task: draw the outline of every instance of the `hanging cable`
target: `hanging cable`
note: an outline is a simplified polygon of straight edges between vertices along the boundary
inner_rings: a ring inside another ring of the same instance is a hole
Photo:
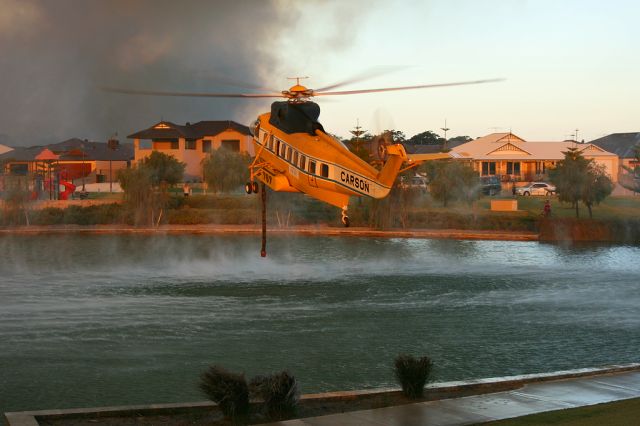
[[[261,187],[262,215],[262,240],[261,257],[266,257],[266,184],[262,183]]]

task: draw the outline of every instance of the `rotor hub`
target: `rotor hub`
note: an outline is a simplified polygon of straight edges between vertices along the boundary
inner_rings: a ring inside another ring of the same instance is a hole
[[[314,90],[306,87],[299,84],[297,84],[286,90],[282,91],[283,96],[287,98],[290,102],[303,102],[307,101],[310,97],[314,96]]]

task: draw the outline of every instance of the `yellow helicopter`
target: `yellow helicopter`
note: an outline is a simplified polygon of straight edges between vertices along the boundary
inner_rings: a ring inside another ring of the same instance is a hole
[[[279,93],[269,93],[241,94],[166,92],[107,88],[108,91],[131,94],[170,96],[265,98],[285,98],[287,101],[276,101],[271,106],[271,111],[260,115],[250,126],[256,155],[250,166],[250,180],[245,187],[246,193],[257,193],[259,189],[256,178],[275,191],[300,192],[342,209],[342,224],[349,226],[348,210],[349,198],[353,196],[368,196],[374,198],[383,198],[388,195],[399,173],[426,161],[453,157],[451,153],[419,154],[408,154],[403,146],[383,137],[378,138],[379,157],[385,161],[380,171],[350,151],[343,143],[326,133],[319,121],[320,107],[309,99],[315,96],[346,95],[478,84],[500,81],[496,79],[358,90],[336,91],[332,90],[351,81],[336,84],[315,90],[300,85],[300,79],[309,77],[291,77],[297,81],[292,87]]]
[[[264,93],[242,94],[173,92],[104,88],[108,91],[127,94],[169,96],[241,98],[283,98],[287,100],[272,102],[271,111],[260,115],[250,126],[256,155],[249,168],[251,180],[245,186],[246,193],[256,193],[260,190],[256,180],[262,181],[263,215],[263,244],[262,255],[265,256],[266,208],[266,196],[265,185],[275,191],[300,192],[342,209],[341,223],[349,227],[348,207],[350,196],[365,196],[382,199],[388,195],[399,173],[429,160],[451,158],[456,154],[450,153],[418,154],[408,154],[402,144],[395,143],[387,137],[378,137],[378,157],[384,161],[379,170],[352,153],[343,143],[326,133],[323,127],[318,121],[320,106],[309,99],[316,96],[346,95],[478,84],[500,81],[495,79],[357,90],[332,90],[353,81],[349,80],[319,89],[310,89],[300,84],[301,77],[293,77],[296,81],[295,85],[279,93]]]

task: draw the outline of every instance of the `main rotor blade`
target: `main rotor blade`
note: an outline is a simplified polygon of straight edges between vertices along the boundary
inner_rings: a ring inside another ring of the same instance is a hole
[[[388,66],[386,67],[377,67],[364,72],[354,76],[347,79],[322,88],[316,89],[316,91],[324,92],[330,90],[350,84],[367,80],[380,76],[392,73],[406,68],[408,67],[394,66]]]
[[[137,95],[158,96],[181,97],[206,97],[229,98],[272,98],[276,97],[280,98],[285,97],[282,93],[250,94],[211,93],[201,92],[173,92],[157,91],[141,90],[127,89],[108,87],[102,87],[101,89],[108,92],[115,93]]]
[[[485,80],[480,80],[463,82],[447,83],[422,85],[408,86],[386,88],[370,89],[356,90],[344,91],[322,92],[314,91],[313,95],[316,96],[344,95],[369,93],[393,91],[420,89],[455,86],[479,84],[503,81],[505,79],[489,79]]]
[[[201,75],[197,75],[196,79],[207,81],[220,85],[220,84],[233,87],[267,92],[279,92],[275,89],[261,86],[243,81],[234,79],[230,77],[221,74],[211,73],[202,72]]]

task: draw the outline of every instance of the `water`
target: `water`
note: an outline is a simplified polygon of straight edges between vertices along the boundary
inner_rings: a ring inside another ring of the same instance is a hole
[[[198,375],[212,362],[251,375],[289,369],[300,381],[303,392],[393,386],[392,359],[400,352],[429,355],[435,360],[435,380],[442,381],[550,371],[640,361],[640,247],[588,246],[566,248],[529,242],[335,238],[271,238],[268,259],[260,259],[258,237],[226,238],[202,236],[4,236],[0,242],[0,412],[23,410],[204,400],[197,388]]]

